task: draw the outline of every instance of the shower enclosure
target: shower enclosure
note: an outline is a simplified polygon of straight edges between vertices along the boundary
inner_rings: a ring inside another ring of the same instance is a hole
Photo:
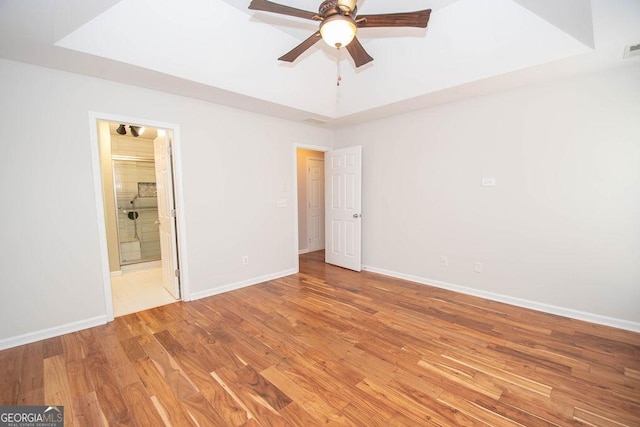
[[[155,165],[153,159],[120,158],[113,156],[113,171],[117,213],[118,234],[120,254],[120,266],[143,262],[161,260],[158,223],[158,209],[156,188]]]

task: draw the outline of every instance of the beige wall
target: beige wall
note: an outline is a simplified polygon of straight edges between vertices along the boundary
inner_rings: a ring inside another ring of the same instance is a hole
[[[297,175],[298,197],[298,239],[299,251],[305,251],[308,247],[307,216],[307,173],[306,162],[308,158],[313,158],[324,159],[324,153],[316,151],[303,149],[297,149]]]
[[[113,165],[111,159],[111,137],[109,129],[109,124],[101,121],[98,125],[98,132],[101,170],[106,232],[107,236],[107,245],[109,249],[109,268],[111,272],[120,271],[120,266],[116,215],[115,198],[113,183]]]

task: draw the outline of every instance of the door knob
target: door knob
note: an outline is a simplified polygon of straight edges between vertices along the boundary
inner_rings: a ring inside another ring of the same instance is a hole
[[[353,214],[353,218],[357,218],[361,217],[361,214]]]

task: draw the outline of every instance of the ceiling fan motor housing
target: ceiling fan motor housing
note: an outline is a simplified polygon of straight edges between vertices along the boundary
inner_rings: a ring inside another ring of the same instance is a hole
[[[319,7],[319,15],[325,18],[338,14],[345,15],[355,15],[356,11],[355,1],[326,0],[321,3]]]

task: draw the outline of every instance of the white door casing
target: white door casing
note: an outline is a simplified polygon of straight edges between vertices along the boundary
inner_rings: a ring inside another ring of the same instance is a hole
[[[178,269],[178,262],[176,238],[176,227],[171,164],[171,141],[164,131],[159,131],[158,136],[154,141],[154,151],[156,174],[156,181],[158,204],[158,212],[160,244],[162,263],[162,277],[163,285],[176,299],[180,299],[180,287]]]
[[[325,220],[324,216],[325,212],[324,195],[324,159],[307,158],[307,229],[308,239],[307,246],[309,252],[325,249]]]
[[[325,189],[326,241],[325,262],[357,271],[361,271],[361,170],[362,166],[361,153],[361,146],[333,150],[325,153],[325,167],[326,185]]]

